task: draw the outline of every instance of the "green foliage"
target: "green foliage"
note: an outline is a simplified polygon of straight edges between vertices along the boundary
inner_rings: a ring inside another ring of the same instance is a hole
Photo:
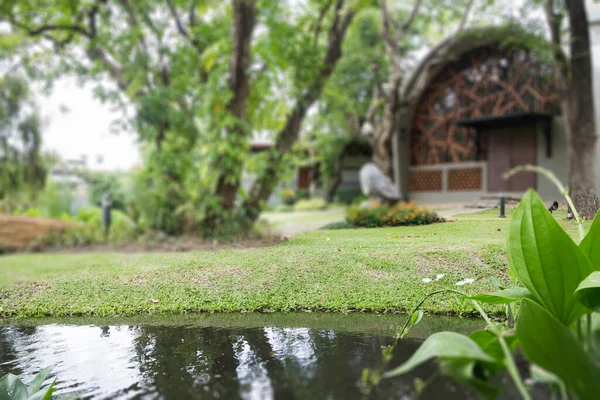
[[[70,214],[73,200],[72,189],[65,185],[49,182],[40,197],[40,205],[45,211],[45,216],[52,218],[58,218],[66,214]]]
[[[525,298],[531,298],[531,293],[527,289],[518,287],[485,294],[479,294],[472,296],[468,297],[469,299],[484,303],[491,304],[507,304],[523,300]]]
[[[397,203],[396,205],[390,206],[379,204],[374,204],[362,207],[359,205],[352,206],[347,210],[346,219],[348,223],[358,227],[365,227],[369,228],[391,226],[414,225],[422,225],[442,221],[439,217],[429,209],[421,207],[412,202],[410,203]]]
[[[140,232],[134,221],[124,213],[118,210],[111,210],[111,223],[108,237],[105,236],[105,229],[102,220],[102,210],[99,208],[81,208],[75,216],[68,220],[73,223],[62,231],[53,233],[46,237],[42,237],[30,245],[31,250],[41,250],[54,247],[78,247],[107,242],[120,244],[129,243],[136,239]]]
[[[600,214],[597,214],[593,221],[592,225],[588,234],[581,242],[579,247],[588,258],[594,267],[594,269],[600,269]]]
[[[587,258],[570,237],[560,226],[547,210],[539,197],[535,192],[530,190],[523,197],[511,221],[508,237],[508,255],[511,271],[514,275],[531,293],[534,299],[550,311],[552,315],[568,325],[587,312],[585,308],[575,300],[573,294],[580,282],[592,272],[592,266]]]
[[[44,186],[47,173],[47,168],[41,154],[41,121],[36,105],[33,101],[26,80],[14,75],[6,75],[0,78],[0,198],[5,212],[12,212],[17,205],[19,194],[25,191],[34,197]]]
[[[17,376],[10,374],[6,375],[0,379],[0,399],[5,400],[50,400],[54,397],[52,395],[55,390],[53,381],[50,385],[43,389],[42,388],[43,383],[51,372],[54,367],[47,367],[36,375],[28,388]]]
[[[89,200],[92,205],[99,207],[105,194],[110,194],[112,198],[112,208],[120,211],[127,212],[128,202],[126,198],[125,189],[122,181],[122,177],[116,174],[96,172],[86,174],[85,179],[89,186]]]
[[[600,307],[600,271],[594,271],[586,278],[581,282],[574,294],[576,299],[582,304],[588,308],[597,311]]]
[[[297,199],[295,190],[290,189],[283,189],[281,192],[280,197],[281,195],[281,201],[286,205],[294,205]]]
[[[308,189],[296,189],[296,193],[295,194],[297,199],[300,200],[306,200],[310,199],[310,193]]]
[[[492,293],[468,296],[488,324],[489,339],[498,343],[493,352],[489,351],[489,343],[483,334],[478,334],[477,346],[494,358],[494,365],[481,364],[482,376],[486,378],[495,374],[501,369],[506,369],[523,398],[529,399],[530,395],[521,377],[511,353],[512,331],[511,326],[517,314],[515,343],[519,343],[532,366],[536,381],[567,392],[581,399],[596,399],[600,393],[600,368],[597,364],[598,358],[596,339],[600,335],[599,326],[592,321],[599,317],[589,309],[596,309],[600,303],[600,281],[598,273],[592,266],[600,265],[597,255],[596,243],[600,243],[598,229],[592,228],[578,247],[546,209],[543,203],[534,191],[530,190],[523,197],[511,221],[508,236],[508,255],[511,276],[525,287],[507,289]],[[507,321],[504,325],[492,322],[481,308],[479,301],[494,304],[506,304]],[[485,397],[494,398],[495,394],[476,381],[463,379],[462,375],[456,373],[458,369],[454,364],[450,370],[442,369],[448,375],[470,387]],[[417,365],[410,360],[394,370],[406,373]],[[416,352],[424,358],[428,355],[439,355],[424,345]],[[441,361],[451,365],[455,359],[440,353]],[[481,362],[476,356],[468,356],[468,360],[476,363]],[[456,290],[441,290],[431,294],[454,292]],[[587,328],[584,335],[583,327]]]
[[[442,358],[446,360],[472,360],[484,362],[494,362],[494,359],[481,350],[477,343],[468,337],[457,333],[449,332],[442,332],[431,335],[426,340],[419,348],[407,361],[397,368],[386,373],[384,377],[388,378],[398,376],[406,373],[425,362],[434,358]]]
[[[158,152],[153,152],[145,159],[145,169],[133,175],[131,191],[131,203],[134,208],[132,212],[137,216],[138,224],[145,230],[161,230],[168,234],[179,234],[195,224],[196,219],[196,205],[190,203],[193,199],[184,187],[185,176],[191,173],[192,165],[191,155],[182,148],[183,143],[175,143],[168,151]],[[189,203],[193,211],[191,216],[186,207]],[[175,137],[168,140],[176,140]]]
[[[72,190],[69,186],[63,184],[59,184],[49,181],[43,190],[37,195],[35,200],[24,200],[23,203],[30,204],[29,208],[22,209],[18,208],[13,210],[12,214],[19,215],[24,215],[29,217],[64,218],[71,215],[73,199]]]
[[[522,347],[529,360],[537,365],[554,374],[566,384],[570,391],[575,392],[580,399],[597,399],[600,392],[600,369],[591,359],[582,346],[577,340],[573,331],[550,314],[546,308],[531,300],[525,299],[520,307],[517,328],[517,334]]]

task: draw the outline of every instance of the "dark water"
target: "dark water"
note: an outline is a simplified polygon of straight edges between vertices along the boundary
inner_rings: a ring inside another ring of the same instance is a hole
[[[381,347],[393,343],[393,333],[403,321],[403,316],[314,314],[260,314],[138,318],[125,321],[117,319],[99,319],[43,320],[43,326],[32,321],[0,326],[0,376],[9,372],[21,376],[27,383],[36,372],[49,365],[57,365],[52,376],[57,378],[57,395],[80,395],[84,398],[249,399],[348,399],[362,398],[357,386],[363,367],[375,368],[381,365]],[[407,359],[427,335],[442,330],[469,332],[481,327],[481,321],[442,317],[427,317],[397,349],[392,364],[396,365]],[[432,363],[403,378],[386,381],[372,398],[408,399],[414,392],[415,377],[429,378],[436,370],[436,365]],[[436,378],[420,398],[429,399],[462,399],[475,397],[450,382]]]

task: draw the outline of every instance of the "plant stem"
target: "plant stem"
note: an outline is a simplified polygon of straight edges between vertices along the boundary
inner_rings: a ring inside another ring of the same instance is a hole
[[[451,290],[452,289],[442,289],[430,293],[425,296],[413,310],[408,316],[408,317],[405,323],[400,332],[403,337],[405,331],[408,327],[410,323],[411,319],[415,312],[417,312],[426,300],[435,295],[442,293],[444,293]]]
[[[504,179],[508,179],[519,172],[533,172],[541,174],[545,176],[555,185],[566,200],[570,207],[578,224],[580,240],[584,240],[585,234],[583,224],[580,216],[568,192],[568,190],[560,181],[553,172],[545,168],[538,166],[527,164],[528,165],[517,166],[504,174]]]
[[[587,346],[587,351],[590,352],[592,351],[592,321],[591,317],[592,317],[591,313],[590,313],[586,315],[587,325],[587,342],[586,340]]]
[[[497,337],[502,349],[505,359],[505,365],[512,379],[524,400],[532,400],[521,377],[511,352],[502,335],[502,332],[499,332],[477,301],[471,300],[477,310],[482,316],[490,328],[492,332]]]

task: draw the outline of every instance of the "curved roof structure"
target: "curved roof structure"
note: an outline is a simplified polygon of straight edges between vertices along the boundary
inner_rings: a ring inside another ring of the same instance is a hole
[[[523,45],[536,36],[516,25],[502,25],[471,28],[449,37],[444,40],[428,53],[427,55],[411,75],[403,88],[403,94],[406,104],[415,104],[419,99],[430,81],[448,64],[474,49],[485,46],[512,47],[527,47]]]

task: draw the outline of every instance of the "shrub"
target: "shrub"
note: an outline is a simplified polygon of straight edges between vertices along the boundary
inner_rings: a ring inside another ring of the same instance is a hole
[[[42,209],[38,208],[30,208],[21,213],[23,214],[22,215],[29,217],[36,218],[43,217],[47,214]]]
[[[296,194],[294,190],[290,189],[285,189],[281,191],[281,199],[283,203],[287,205],[291,205],[295,204],[296,200]]]
[[[305,200],[310,199],[310,193],[308,189],[297,189],[295,193],[295,196],[297,200]]]
[[[363,207],[356,205],[349,208],[347,212],[346,219],[348,223],[358,227],[365,227],[369,228],[376,227],[392,226],[411,225],[420,225],[443,221],[434,213],[429,209],[421,207],[412,202],[408,203],[397,203],[396,205],[390,206],[379,204]]]
[[[45,211],[46,216],[52,218],[58,218],[62,215],[71,213],[73,201],[72,189],[65,184],[49,183],[40,197],[40,205]]]
[[[315,198],[307,200],[299,200],[295,205],[295,211],[306,211],[323,210],[327,208],[328,206],[327,202],[321,198]]]
[[[112,205],[113,209],[127,212],[127,201],[122,180],[119,175],[115,174],[96,172],[86,174],[86,180],[89,185],[89,200],[92,205],[96,206],[100,206],[103,198],[105,194],[110,194],[112,198]]]
[[[71,247],[84,246],[104,242],[105,238],[105,232],[102,220],[102,210],[98,208],[81,208],[72,220],[74,224],[63,231],[56,232],[33,242],[30,246],[32,250],[39,250],[50,247]],[[120,211],[116,210],[111,210],[111,223],[108,241],[115,243],[125,243],[130,242],[136,238],[139,232],[135,223],[126,215]]]

